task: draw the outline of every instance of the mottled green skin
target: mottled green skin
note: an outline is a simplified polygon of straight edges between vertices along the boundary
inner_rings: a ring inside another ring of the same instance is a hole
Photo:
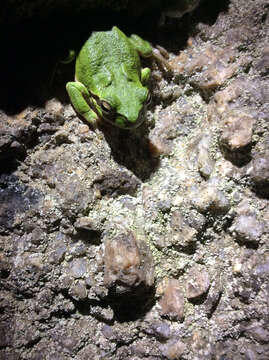
[[[144,56],[151,56],[152,50],[151,45],[136,35],[128,37],[116,27],[113,27],[111,31],[103,32],[94,32],[81,49],[76,61],[76,82],[71,82],[67,84],[67,90],[71,101],[76,111],[91,123],[95,122],[97,118],[103,119],[116,126],[127,129],[139,126],[143,120],[143,112],[149,96],[149,91],[146,85],[150,75],[149,68],[141,69],[140,59],[139,55]],[[104,101],[109,104],[109,112],[101,106]]]

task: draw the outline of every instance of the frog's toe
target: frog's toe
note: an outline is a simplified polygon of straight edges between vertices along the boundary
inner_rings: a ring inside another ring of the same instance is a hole
[[[147,85],[149,81],[151,72],[152,71],[148,68],[143,68],[141,71],[141,81],[143,85]]]

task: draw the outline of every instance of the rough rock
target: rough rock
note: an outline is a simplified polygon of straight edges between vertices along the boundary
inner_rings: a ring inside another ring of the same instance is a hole
[[[161,309],[161,314],[166,317],[173,320],[182,321],[184,317],[184,297],[182,289],[178,280],[174,279],[167,279],[163,290],[163,294],[159,302]]]
[[[205,46],[202,52],[196,52],[195,43],[190,42],[190,46],[177,57],[173,60],[172,65],[176,72],[185,73],[192,77],[192,81],[203,91],[206,92],[214,90],[224,84],[227,80],[233,76],[241,64],[237,62],[236,53],[232,47],[220,48],[216,46],[208,45]]]
[[[223,115],[222,126],[222,133],[220,137],[220,143],[226,157],[233,162],[237,164],[244,163],[250,161],[250,151],[252,139],[254,120],[251,116],[245,113],[237,111],[238,112],[234,111],[227,114]]]
[[[105,243],[104,264],[104,282],[106,287],[115,289],[116,293],[134,292],[139,288],[149,289],[153,285],[154,279],[154,270],[151,258],[151,255],[146,245],[140,242],[132,231],[125,230],[111,236],[111,238],[107,239]]]
[[[163,356],[164,356],[170,360],[176,360],[181,358],[181,356],[185,350],[186,348],[186,344],[179,339],[171,339],[169,342],[161,347],[162,352]]]
[[[195,244],[198,231],[194,228],[188,225],[179,211],[175,210],[171,215],[171,220],[170,224],[171,228],[171,232],[168,234],[167,239],[165,242],[164,246],[167,246],[171,244],[179,248],[189,248],[193,246]]]
[[[247,215],[241,215],[235,218],[235,219],[232,225],[229,230],[233,233],[236,238],[236,239],[245,243],[251,242],[249,243],[257,244],[261,242],[261,237],[265,230],[263,225],[257,218],[254,214],[250,215],[251,214]]]
[[[269,219],[268,185],[269,103],[268,60],[268,0],[201,1],[196,9],[179,18],[169,18],[159,27],[160,9],[155,8],[161,3],[168,10],[191,9],[199,0],[185,0],[174,2],[175,8],[162,1],[107,1],[100,18],[92,13],[89,0],[74,8],[69,0],[60,3],[48,1],[22,2],[8,0],[1,3],[1,21],[13,21],[1,28],[3,34],[1,63],[0,114],[0,358],[4,360],[71,360],[118,360],[211,359],[262,360],[269,359],[268,331]],[[151,68],[150,89],[152,101],[145,110],[145,121],[139,128],[127,131],[104,125],[101,120],[95,131],[75,113],[66,94],[65,84],[74,78],[74,62],[66,65],[61,62],[71,48],[78,50],[91,32],[103,28],[110,29],[115,23],[127,34],[136,33],[156,46],[161,43],[165,50],[161,52],[170,65],[166,69],[150,59],[141,59],[142,66]],[[170,287],[164,288],[164,279],[170,279]],[[126,9],[114,17],[112,10]],[[73,15],[72,27],[66,13]],[[93,14],[89,29],[89,15]]]
[[[230,202],[222,191],[217,188],[215,181],[215,179],[211,179],[213,180],[203,184],[199,188],[192,190],[190,198],[193,205],[199,212],[204,213],[209,212],[213,214],[222,214],[228,212],[230,206]]]
[[[202,137],[197,146],[197,163],[200,174],[205,178],[208,179],[213,171],[215,162],[212,158],[210,154],[210,144],[212,143],[212,139],[210,136],[206,135]]]
[[[134,176],[126,171],[110,171],[112,172],[107,172],[96,178],[94,182],[96,187],[100,192],[102,196],[108,195],[109,196],[118,196],[124,194],[128,194],[133,195],[136,191],[139,184],[139,180]]]
[[[203,295],[207,292],[210,286],[210,282],[208,273],[205,269],[197,267],[192,267],[189,271],[187,275],[186,284],[186,297],[189,299],[194,299],[198,298]]]
[[[255,154],[248,170],[248,174],[249,174],[255,190],[260,194],[264,196],[268,196],[269,192],[269,152],[263,152],[265,153],[261,153]]]

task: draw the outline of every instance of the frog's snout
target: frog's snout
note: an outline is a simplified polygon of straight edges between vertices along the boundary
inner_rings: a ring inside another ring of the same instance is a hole
[[[144,106],[140,109],[139,113],[132,116],[126,117],[125,126],[123,126],[127,129],[134,129],[138,127],[144,122],[145,118],[145,106]]]

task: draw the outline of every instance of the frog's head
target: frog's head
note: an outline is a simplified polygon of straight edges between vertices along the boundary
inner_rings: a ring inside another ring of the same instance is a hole
[[[127,83],[116,91],[114,89],[106,94],[105,95],[104,99],[99,102],[102,114],[102,118],[106,121],[115,126],[124,129],[132,129],[136,128],[141,125],[144,120],[144,116],[146,108],[150,101],[150,95],[149,91],[146,87],[140,86],[135,86],[131,83]]]

